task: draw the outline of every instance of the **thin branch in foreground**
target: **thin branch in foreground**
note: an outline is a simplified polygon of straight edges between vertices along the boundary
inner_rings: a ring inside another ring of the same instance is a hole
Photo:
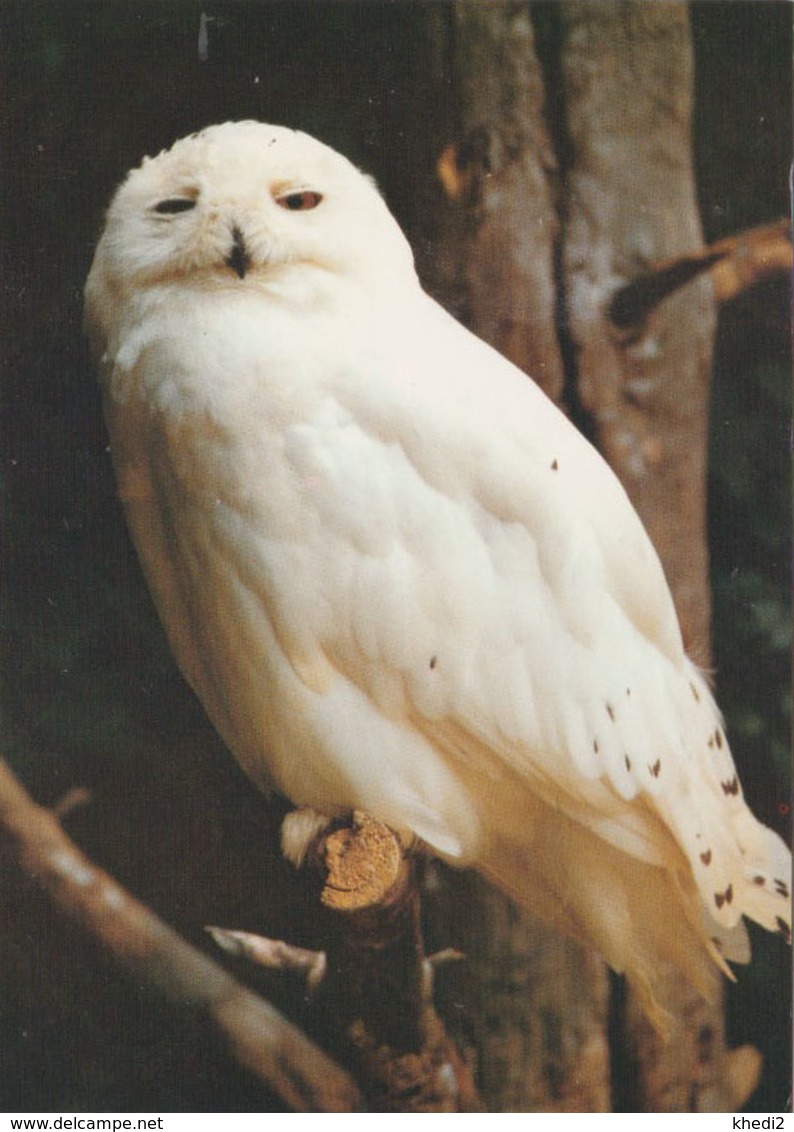
[[[235,1059],[258,1077],[294,1110],[304,1112],[363,1112],[362,1098],[352,1079],[300,1031],[264,1001],[235,981],[228,973],[189,944],[80,851],[67,836],[52,813],[33,801],[4,762],[0,759],[0,827],[22,871],[35,882],[71,921],[104,946],[116,962],[171,1001],[203,1012],[221,1034]]]
[[[310,993],[323,981],[327,968],[327,959],[325,953],[295,946],[281,940],[276,940],[253,933],[243,931],[226,929],[215,926],[207,926],[206,930],[218,946],[228,953],[247,960],[268,970],[293,972],[303,977]]]

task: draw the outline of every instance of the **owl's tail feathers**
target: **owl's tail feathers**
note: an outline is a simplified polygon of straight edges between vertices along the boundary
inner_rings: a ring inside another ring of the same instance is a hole
[[[734,772],[731,780],[718,782],[719,793],[708,788],[714,784],[704,779],[699,788],[676,800],[658,797],[653,801],[687,858],[692,876],[699,889],[702,901],[712,920],[727,931],[747,917],[769,931],[778,933],[790,940],[791,914],[791,855],[788,847],[778,835],[757,820],[740,794]]]
[[[609,844],[557,811],[553,818],[556,829],[536,837],[526,846],[495,837],[489,857],[480,864],[481,871],[525,908],[557,930],[597,949],[614,970],[626,975],[651,1023],[665,1037],[673,1028],[673,1004],[669,998],[670,981],[665,976],[673,966],[709,1001],[715,998],[719,984],[718,971],[733,979],[727,960],[743,962],[749,958],[747,935],[742,923],[726,929],[715,926],[704,912],[695,884],[683,872],[677,876],[665,868],[639,861]]]

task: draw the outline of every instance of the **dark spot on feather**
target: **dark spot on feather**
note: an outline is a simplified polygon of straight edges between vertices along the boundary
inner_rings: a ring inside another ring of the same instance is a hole
[[[722,789],[725,795],[738,795],[739,789],[738,778],[735,775],[729,782],[721,782]]]
[[[631,765],[631,760],[628,755],[624,755],[625,764],[627,771],[631,770],[632,763]]]
[[[631,696],[631,690],[630,688],[626,688],[626,696],[629,697]]]
[[[712,858],[712,851],[709,849],[700,854],[700,858],[705,866],[709,866],[711,862]]]
[[[694,683],[690,682],[690,686],[694,700],[699,703],[700,701],[700,697],[697,689]]]
[[[722,735],[719,729],[717,729],[714,734],[714,737],[716,744],[719,749],[722,749],[723,744],[723,740]]]
[[[594,753],[598,754],[599,752],[599,746],[598,741],[594,739],[593,742],[593,747]]]
[[[610,719],[613,721],[615,720],[615,715],[614,710],[608,702],[605,706]]]
[[[551,464],[551,469],[557,471],[559,466],[556,457]]]
[[[758,886],[764,886],[766,882],[766,878],[762,875],[755,875],[752,879],[753,883]]]
[[[438,658],[435,655],[430,659],[429,666],[431,670],[436,668]]]
[[[791,939],[791,932],[786,922],[780,917],[776,917],[776,922],[779,932],[788,943]]]
[[[715,893],[714,896],[715,903],[718,909],[722,908],[723,904],[729,904],[732,902],[733,894],[732,885],[729,885],[723,893]]]
[[[713,737],[714,736],[710,737],[707,744],[709,748],[713,749],[714,745],[714,741]]]
[[[650,773],[653,777],[658,778],[660,773],[661,767],[661,762],[658,758],[653,765],[648,764],[648,769]]]
[[[776,889],[777,893],[782,896],[787,898],[789,895],[789,889],[786,883],[779,879],[775,879],[774,882]]]

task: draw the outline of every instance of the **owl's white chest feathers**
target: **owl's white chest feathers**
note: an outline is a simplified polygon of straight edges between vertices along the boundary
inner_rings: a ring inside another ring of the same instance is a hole
[[[367,560],[381,562],[412,551],[396,542],[423,521],[413,510],[411,491],[421,506],[426,489],[394,439],[371,437],[348,404],[350,390],[364,390],[377,403],[378,369],[383,363],[384,343],[374,326],[370,348],[336,319],[294,320],[290,311],[248,297],[219,306],[213,294],[205,304],[191,302],[189,316],[171,307],[165,324],[155,308],[123,343],[106,391],[106,408],[117,470],[133,534],[178,660],[234,753],[257,781],[274,783],[296,801],[333,811],[361,804],[367,779],[374,812],[386,808],[394,825],[411,825],[409,810],[423,811],[426,799],[445,795],[473,838],[478,825],[459,787],[432,749],[387,718],[333,666],[335,646],[378,636],[360,604]],[[421,614],[391,596],[407,626],[428,633]],[[444,825],[434,835],[451,852],[463,851]],[[408,663],[412,648],[401,639],[394,644]]]

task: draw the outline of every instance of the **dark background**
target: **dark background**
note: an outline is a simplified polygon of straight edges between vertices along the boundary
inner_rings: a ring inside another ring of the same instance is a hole
[[[203,923],[213,922],[275,934],[289,922],[295,942],[311,945],[322,937],[276,849],[272,816],[244,781],[174,669],[130,550],[114,491],[95,387],[81,334],[81,292],[108,197],[127,169],[189,131],[228,118],[254,117],[308,129],[375,174],[408,233],[422,231],[422,216],[401,172],[418,163],[432,176],[424,131],[450,108],[435,100],[417,117],[417,91],[444,62],[430,58],[415,3],[296,2],[207,5],[209,53],[198,59],[200,4],[8,0],[2,5],[3,379],[3,752],[39,801],[51,805],[75,785],[89,787],[93,801],[66,817],[68,831],[98,860],[201,947]],[[786,835],[789,803],[789,298],[785,284],[764,284],[722,311],[714,367],[710,501],[716,683],[746,791],[760,817]],[[3,860],[0,864],[0,1106],[8,1110],[226,1110],[279,1107],[231,1064],[222,1062],[193,1018],[160,1005],[66,929]],[[789,213],[791,7],[786,3],[725,1],[692,5],[697,87],[695,146],[703,224],[709,241]],[[783,1111],[788,1095],[788,953],[781,943],[754,931],[755,962],[729,994],[730,1038],[762,1048],[768,1069],[753,1111]],[[301,1021],[301,996],[284,979],[261,977],[263,992]],[[418,249],[432,256],[432,233]]]

